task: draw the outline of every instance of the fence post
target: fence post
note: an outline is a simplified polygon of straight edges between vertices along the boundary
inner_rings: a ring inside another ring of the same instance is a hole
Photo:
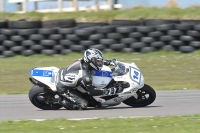
[[[0,0],[0,6],[1,4],[0,11],[1,12],[5,12],[5,1],[4,0]]]
[[[63,8],[63,0],[58,0],[58,6],[59,12],[62,12]]]
[[[23,11],[26,13],[28,11],[27,4],[28,0],[24,0],[23,7]]]

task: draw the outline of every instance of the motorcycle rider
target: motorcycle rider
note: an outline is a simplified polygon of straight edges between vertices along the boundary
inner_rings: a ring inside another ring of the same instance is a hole
[[[93,48],[89,48],[91,49],[87,49],[84,53],[84,57],[75,61],[74,63],[65,68],[59,70],[58,75],[58,81],[57,85],[56,85],[59,96],[61,96],[59,102],[61,105],[69,109],[86,109],[88,105],[88,102],[82,97],[80,92],[74,89],[72,88],[74,88],[81,85],[85,86],[89,95],[95,96],[102,95],[114,95],[116,92],[116,88],[113,88],[99,89],[92,85],[92,71],[95,70],[99,71],[102,69],[103,65],[111,65],[111,60],[104,60],[104,58],[103,54],[100,50]],[[78,74],[83,71],[78,70],[82,70],[86,73],[79,77],[78,78]],[[65,100],[67,99],[65,98],[69,99],[71,100]]]

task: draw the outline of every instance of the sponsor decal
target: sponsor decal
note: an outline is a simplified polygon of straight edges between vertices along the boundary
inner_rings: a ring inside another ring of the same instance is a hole
[[[53,73],[51,70],[44,70],[34,69],[32,70],[31,71],[31,75],[34,76],[47,77],[52,77]]]
[[[102,71],[94,71],[92,72],[93,76],[107,77],[108,77],[112,78],[111,74],[113,73],[109,71],[105,71],[101,70]]]

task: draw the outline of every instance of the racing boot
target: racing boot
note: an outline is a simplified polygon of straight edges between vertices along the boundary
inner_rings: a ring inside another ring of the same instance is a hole
[[[72,110],[79,110],[82,108],[80,106],[76,104],[74,99],[72,97],[72,93],[71,95],[68,91],[67,95],[66,93],[60,93],[59,96],[60,96],[58,102],[59,104],[67,109]]]

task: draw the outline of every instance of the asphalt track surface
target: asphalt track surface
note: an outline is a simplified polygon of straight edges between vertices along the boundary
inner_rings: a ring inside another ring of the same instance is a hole
[[[31,104],[28,98],[28,94],[26,95],[0,95],[0,120],[16,120],[39,119],[50,119],[61,118],[74,119],[93,118],[108,117],[106,118],[117,117],[130,117],[153,116],[160,116],[177,115],[181,115],[200,114],[200,90],[191,90],[193,91],[185,90],[179,91],[157,91],[157,97],[154,103],[146,107],[140,108],[133,108],[126,105],[122,103],[121,105],[116,106],[103,109],[98,109],[90,108],[87,110],[74,111],[66,110],[63,107],[59,110],[42,110],[37,108]]]

